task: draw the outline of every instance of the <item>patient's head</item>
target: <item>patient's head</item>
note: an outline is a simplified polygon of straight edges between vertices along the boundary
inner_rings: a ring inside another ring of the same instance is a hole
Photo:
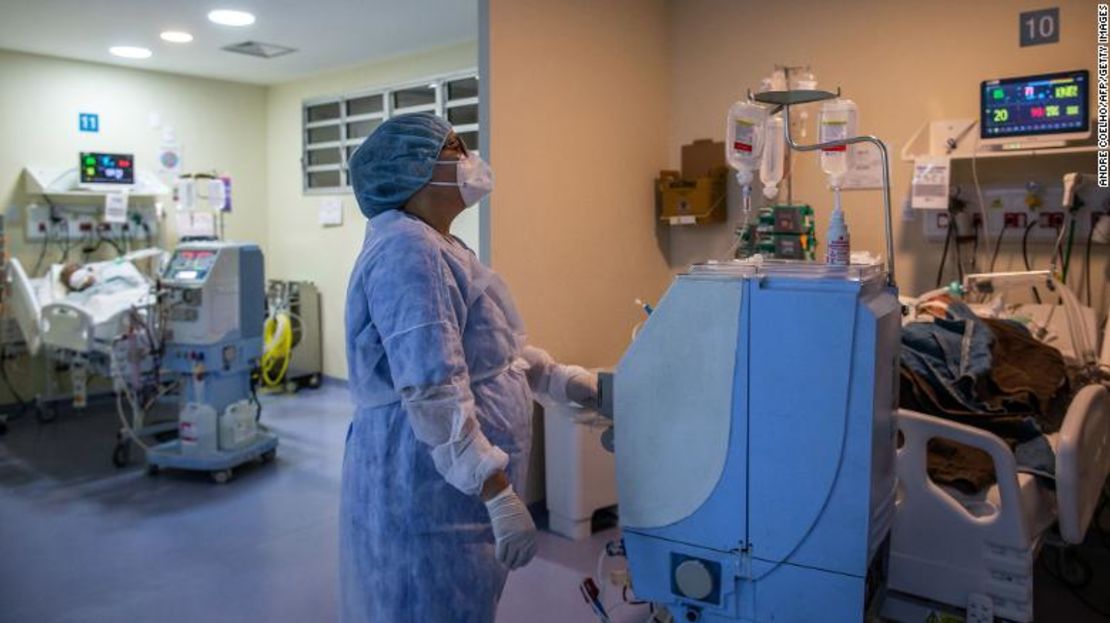
[[[85,266],[72,262],[64,265],[60,272],[60,280],[65,287],[71,291],[81,291],[86,289],[95,283],[95,276],[91,267]]]

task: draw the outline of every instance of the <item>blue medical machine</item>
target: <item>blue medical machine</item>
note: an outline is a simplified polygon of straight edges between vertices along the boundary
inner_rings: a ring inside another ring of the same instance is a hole
[[[676,278],[620,361],[611,379],[602,379],[602,404],[612,404],[618,493],[623,545],[636,598],[664,606],[677,621],[716,623],[747,621],[861,621],[875,613],[885,589],[889,536],[896,508],[895,450],[900,311],[895,284],[889,203],[889,182],[886,178],[887,263],[872,258],[845,265],[758,258],[698,264]],[[817,145],[796,145],[790,136],[789,106],[836,97],[818,90],[757,93],[754,99],[784,110],[787,144],[794,150],[807,151],[866,141],[878,145],[885,164],[886,148],[874,137],[847,137]]]
[[[177,248],[163,273],[165,332],[164,369],[181,376],[178,439],[151,448],[147,454],[148,469],[172,468],[207,471],[218,482],[227,482],[234,467],[257,458],[267,462],[275,456],[278,438],[258,422],[260,408],[252,383],[252,373],[257,367],[262,353],[266,298],[262,251],[257,245],[215,241],[186,243]]]

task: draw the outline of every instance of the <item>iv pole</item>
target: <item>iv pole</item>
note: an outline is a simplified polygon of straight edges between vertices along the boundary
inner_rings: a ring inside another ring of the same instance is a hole
[[[896,288],[894,246],[888,149],[880,139],[870,135],[863,135],[814,144],[802,145],[794,141],[791,132],[790,106],[812,103],[840,97],[840,88],[835,94],[827,91],[811,90],[768,91],[752,95],[749,89],[748,99],[776,106],[769,114],[774,114],[782,110],[784,115],[784,128],[786,143],[790,149],[803,152],[814,151],[866,142],[875,145],[880,151],[883,183],[884,217],[886,237],[887,257],[887,285]]]

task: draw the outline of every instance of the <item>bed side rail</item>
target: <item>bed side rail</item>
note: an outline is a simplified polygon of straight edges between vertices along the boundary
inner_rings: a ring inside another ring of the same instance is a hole
[[[94,348],[95,326],[92,316],[80,307],[63,302],[55,302],[42,307],[42,340],[44,344],[52,347],[80,353],[88,353]]]
[[[20,262],[17,258],[11,257],[10,264],[9,279],[12,293],[5,304],[15,320],[26,343],[28,351],[32,356],[37,354],[41,346],[41,307],[31,280]]]
[[[906,409],[899,409],[896,414],[897,424],[903,435],[904,445],[898,450],[898,477],[906,497],[916,500],[916,506],[928,502],[920,511],[958,515],[964,522],[971,524],[988,524],[1003,523],[995,529],[1010,535],[1014,542],[1025,543],[1029,538],[1023,517],[1015,457],[1005,442],[994,434],[973,427]],[[934,438],[952,440],[984,451],[991,457],[999,489],[1000,508],[994,513],[983,515],[974,514],[949,495],[927,476],[927,443]]]
[[[1057,495],[1059,510],[1058,520],[1061,536],[1070,543],[1082,543],[1099,500],[1105,480],[1110,472],[1110,394],[1104,386],[1095,384],[1082,388],[1070,404],[1061,429],[1056,454]]]

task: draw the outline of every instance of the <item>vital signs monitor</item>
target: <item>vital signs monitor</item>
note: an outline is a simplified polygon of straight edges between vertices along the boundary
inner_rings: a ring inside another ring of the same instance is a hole
[[[1087,69],[1039,75],[989,80],[981,82],[980,137],[982,145],[999,146],[1004,149],[1063,146],[1067,141],[1087,138],[1090,134],[1089,99],[1089,74]]]

